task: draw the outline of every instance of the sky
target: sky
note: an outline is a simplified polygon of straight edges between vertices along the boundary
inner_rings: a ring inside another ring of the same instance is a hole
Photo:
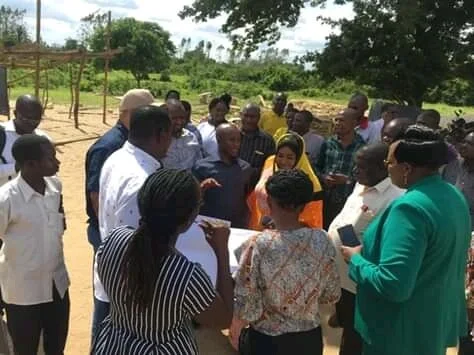
[[[181,20],[177,14],[185,5],[190,5],[193,0],[174,0],[170,1],[158,0],[153,1],[145,0],[42,0],[42,21],[41,25],[42,39],[51,44],[63,44],[66,38],[77,38],[80,24],[80,19],[97,10],[105,11],[112,10],[112,18],[127,17],[134,17],[139,20],[157,22],[171,34],[171,38],[178,48],[182,38],[192,37],[192,48],[201,40],[212,41],[214,50],[222,44],[226,48],[231,47],[226,35],[218,32],[226,17],[222,17],[203,23],[195,23],[191,19]],[[282,30],[282,39],[275,45],[280,49],[289,49],[291,58],[303,54],[307,51],[317,50],[323,48],[327,37],[333,30],[328,26],[321,24],[315,19],[320,15],[338,19],[343,17],[351,18],[353,14],[351,5],[336,5],[328,4],[325,9],[307,7],[302,10],[300,20],[295,28]],[[27,10],[25,21],[33,38],[35,38],[36,14],[36,0],[3,0],[2,4],[17,8]]]

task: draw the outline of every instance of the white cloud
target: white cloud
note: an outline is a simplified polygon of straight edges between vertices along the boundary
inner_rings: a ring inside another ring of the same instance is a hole
[[[168,2],[165,6],[157,1],[141,0],[76,0],[72,1],[54,0],[43,0],[42,17],[42,37],[46,42],[61,44],[68,37],[76,38],[80,25],[80,19],[95,11],[100,10],[104,11],[111,10],[113,17],[134,17],[140,20],[154,21],[158,23],[171,34],[173,40],[178,47],[181,39],[191,37],[193,45],[201,40],[212,41],[214,50],[220,45],[230,48],[230,43],[225,35],[218,31],[225,20],[225,16],[202,23],[194,23],[191,19],[181,20],[177,14],[184,6],[190,4],[193,0],[175,0]],[[282,39],[275,45],[281,49],[289,49],[291,56],[300,55],[308,51],[322,48],[328,35],[334,31],[329,26],[321,24],[316,17],[320,15],[336,19],[353,16],[351,5],[338,6],[329,4],[326,9],[308,7],[302,10],[300,20],[296,27],[282,30]],[[35,0],[4,0],[8,6],[27,9],[26,22],[32,34],[35,28]]]

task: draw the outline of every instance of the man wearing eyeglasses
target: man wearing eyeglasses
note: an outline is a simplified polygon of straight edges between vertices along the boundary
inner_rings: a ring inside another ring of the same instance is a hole
[[[3,148],[0,152],[0,186],[12,179],[17,175],[17,171],[15,167],[15,161],[11,152],[14,142],[21,136],[25,134],[35,134],[47,137],[51,142],[51,140],[44,132],[37,128],[41,122],[43,110],[41,103],[37,98],[31,95],[23,95],[17,98],[14,113],[14,119],[4,123],[1,123],[0,134],[4,134],[4,141]]]

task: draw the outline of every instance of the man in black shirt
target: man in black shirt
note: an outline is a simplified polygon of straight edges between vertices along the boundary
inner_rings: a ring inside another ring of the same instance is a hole
[[[241,135],[239,130],[235,125],[225,123],[218,126],[216,133],[219,151],[219,157],[209,157],[199,161],[193,169],[193,173],[201,183],[208,179],[213,179],[216,184],[210,188],[206,188],[203,196],[204,204],[199,212],[203,215],[230,221],[233,227],[238,228],[247,228],[249,215],[246,200],[247,195],[249,191],[249,186],[252,170],[249,164],[239,158],[239,152],[241,140]]]

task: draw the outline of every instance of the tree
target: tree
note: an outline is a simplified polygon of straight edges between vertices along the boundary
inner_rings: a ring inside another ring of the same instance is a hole
[[[220,63],[222,60],[222,54],[225,49],[225,48],[222,44],[217,47],[217,59]]]
[[[0,43],[7,47],[23,43],[27,43],[31,41],[30,40],[26,26],[24,23],[24,15],[26,14],[26,10],[14,9],[8,6],[3,6],[3,4],[0,8]]]
[[[322,6],[328,2],[339,4],[349,2],[353,4],[355,15],[354,20],[326,21],[340,28],[340,34],[329,36],[329,42],[321,55],[314,53],[306,57],[317,57],[316,68],[327,81],[340,77],[354,80],[359,84],[367,84],[377,89],[379,95],[420,106],[428,89],[457,74],[474,80],[474,29],[474,0],[281,0],[238,1],[234,0],[194,0],[190,6],[185,6],[180,13],[181,18],[190,17],[197,21],[205,21],[225,13],[228,17],[221,30],[230,36],[235,48],[245,49],[246,53],[254,51],[260,43],[267,42],[271,45],[280,39],[280,27],[292,27],[296,25],[302,8],[307,5]]]
[[[63,47],[63,49],[68,50],[76,50],[80,48],[80,45],[78,40],[70,38],[67,38]]]
[[[208,41],[206,44],[206,50],[207,58],[209,59],[211,55],[211,51],[213,46],[212,43],[213,42]]]
[[[112,21],[111,30],[111,48],[123,48],[123,52],[112,59],[110,64],[113,69],[129,70],[136,80],[139,88],[142,81],[148,79],[148,74],[169,68],[171,62],[171,58],[175,52],[175,47],[170,38],[170,34],[164,30],[156,23],[138,21],[133,18],[124,18]],[[102,27],[98,27],[91,37],[90,42],[91,49],[95,51],[100,51],[104,50],[105,42],[105,29]]]
[[[474,21],[474,1],[442,0],[408,1],[354,0],[355,19],[351,20],[344,19],[333,24],[340,26],[340,34],[331,35],[324,51],[316,57],[316,67],[322,78],[328,83],[338,77],[353,79],[358,85],[366,84],[376,88],[378,96],[392,99],[421,107],[427,90],[435,86],[459,73],[461,66],[472,61],[472,53],[465,50],[472,38],[471,28]]]
[[[186,50],[185,47],[186,49],[186,45],[187,41],[186,38],[183,37],[181,41],[180,48],[180,55],[181,59],[183,57]]]
[[[197,21],[202,22],[216,18],[223,14],[230,14],[221,29],[225,33],[230,35],[235,48],[245,49],[247,57],[252,52],[258,49],[260,43],[266,42],[270,45],[274,44],[281,38],[280,27],[295,27],[299,18],[301,9],[306,5],[317,6],[322,5],[328,0],[247,0],[243,1],[229,0],[194,0],[190,6],[185,6],[179,14],[180,18],[185,18],[190,17]],[[333,0],[338,4],[343,4],[347,0]],[[244,34],[235,34],[235,30],[243,30]]]
[[[86,16],[81,19],[81,25],[79,29],[79,36],[81,45],[90,47],[93,35],[98,31],[102,31],[102,33],[105,33],[105,27],[107,23],[108,19],[107,13],[102,13],[98,10]]]

